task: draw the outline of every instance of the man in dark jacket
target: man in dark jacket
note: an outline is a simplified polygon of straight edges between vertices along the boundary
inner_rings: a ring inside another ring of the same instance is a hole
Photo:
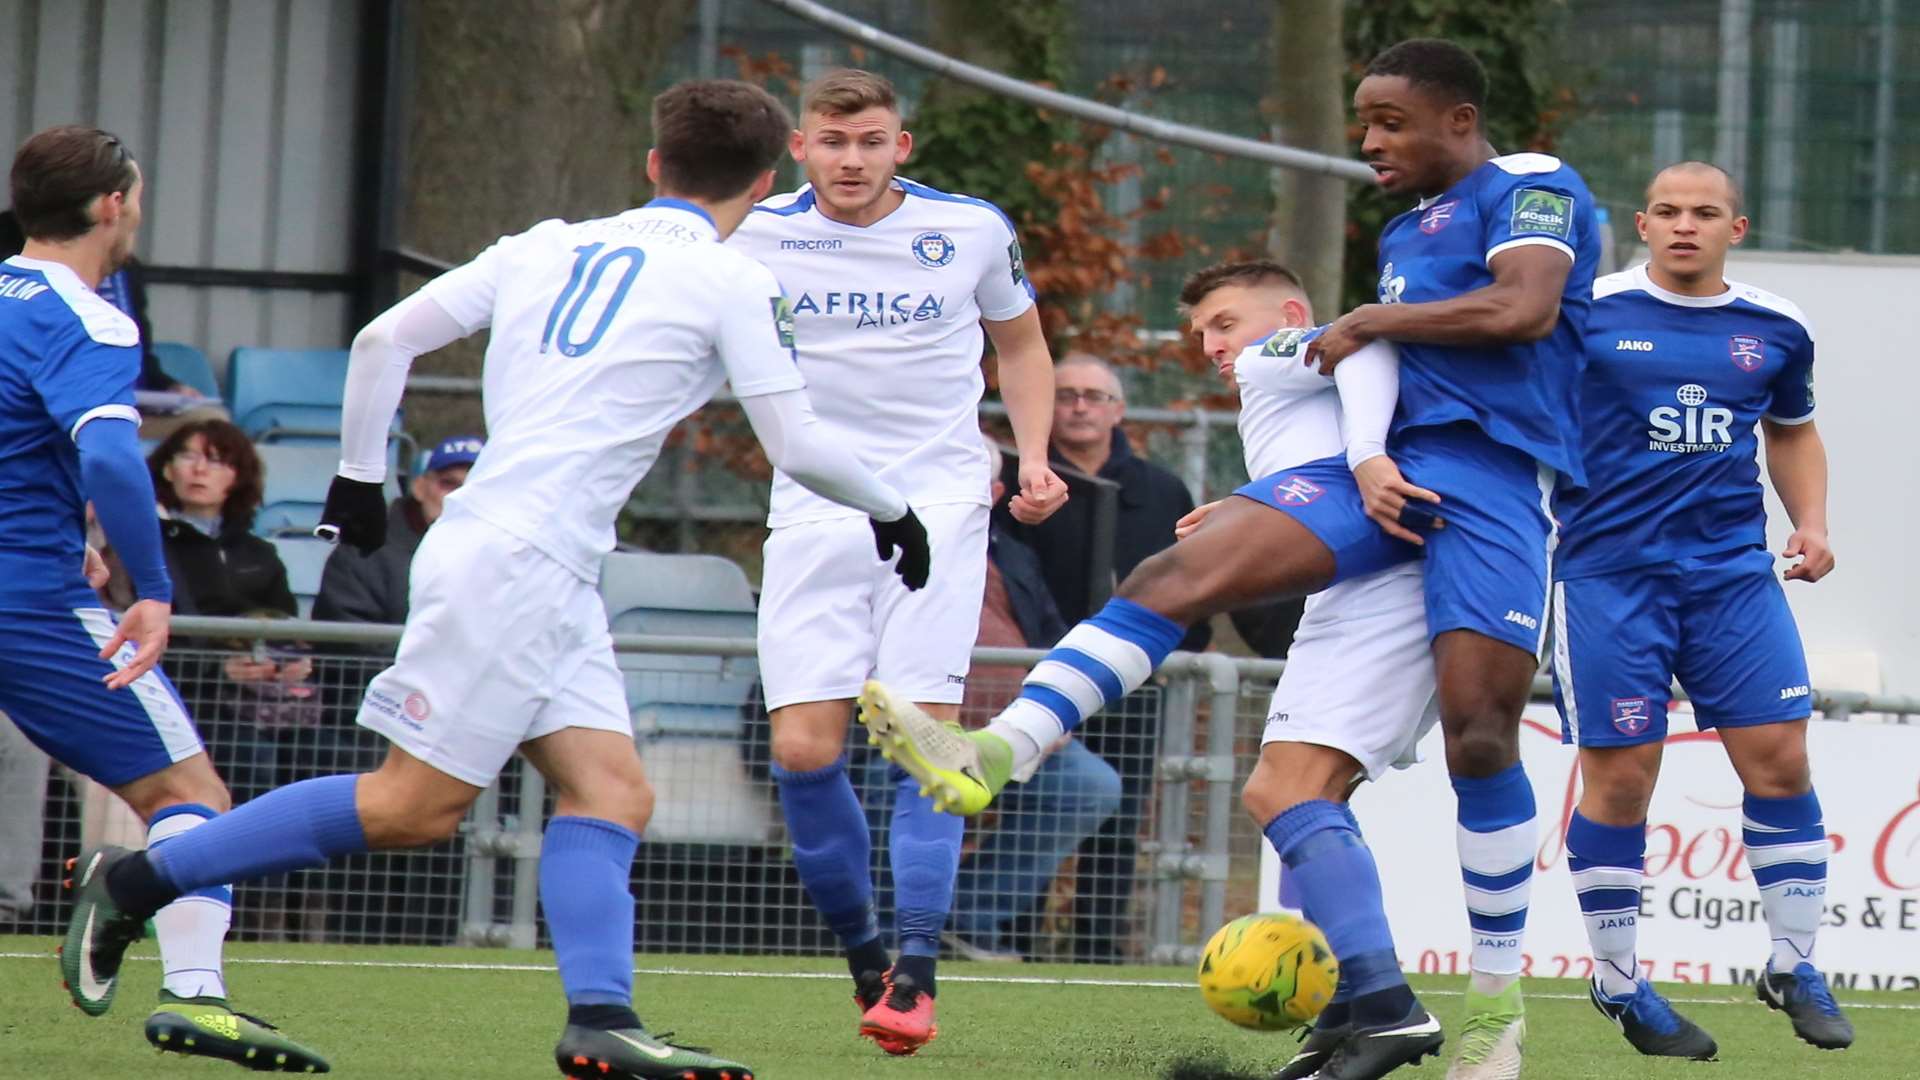
[[[1112,570],[1121,580],[1149,556],[1173,544],[1175,522],[1195,507],[1194,500],[1179,476],[1135,454],[1121,426],[1125,413],[1124,391],[1117,372],[1104,359],[1085,353],[1070,353],[1055,366],[1056,401],[1050,451],[1052,460],[1119,485]],[[1083,742],[1117,769],[1124,789],[1120,809],[1081,849],[1075,895],[1077,958],[1088,961],[1120,961],[1125,911],[1133,893],[1138,831],[1152,785],[1159,740],[1158,693],[1148,688],[1108,710],[1082,730]],[[1037,552],[1051,594],[1069,625],[1089,617],[1097,606],[1090,592],[1085,553],[1094,501],[1078,498],[1038,526],[1025,526],[1006,518],[998,523]],[[1189,630],[1180,648],[1203,650],[1211,641],[1211,628],[1203,621]]]
[[[386,544],[368,556],[349,545],[339,545],[326,562],[312,615],[316,620],[403,625],[408,613],[409,566],[427,528],[441,515],[446,497],[461,488],[484,442],[477,436],[458,436],[441,441],[429,455],[425,469],[413,479],[408,493],[390,503]]]

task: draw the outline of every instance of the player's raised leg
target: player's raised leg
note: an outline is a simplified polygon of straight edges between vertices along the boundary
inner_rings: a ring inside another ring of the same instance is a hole
[[[1341,749],[1305,742],[1267,742],[1241,798],[1282,860],[1286,872],[1300,889],[1304,913],[1325,935],[1340,964],[1340,996],[1293,1059],[1276,1076],[1289,1078],[1315,1076],[1330,1080],[1373,1080],[1396,1068],[1436,1053],[1444,1040],[1439,1023],[1419,1004],[1401,972],[1384,909],[1377,867],[1345,799],[1362,776],[1361,764]]]
[[[886,755],[920,780],[941,810],[962,815],[979,814],[1017,771],[1039,759],[1043,749],[1094,713],[1141,687],[1194,623],[1244,603],[1317,591],[1335,578],[1334,553],[1305,524],[1248,498],[1229,498],[1211,513],[1192,536],[1142,561],[1104,608],[1072,629],[1025,678],[1020,696],[982,730],[964,733],[901,701],[883,685],[870,681],[861,694],[861,719]]]

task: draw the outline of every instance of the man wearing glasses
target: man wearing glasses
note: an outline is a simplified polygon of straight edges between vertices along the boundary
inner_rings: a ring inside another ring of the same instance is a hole
[[[1179,476],[1135,453],[1121,425],[1125,413],[1125,394],[1117,372],[1105,360],[1087,353],[1069,353],[1055,367],[1055,404],[1049,454],[1052,462],[1119,485],[1112,568],[1118,581],[1145,559],[1174,543],[1174,524],[1196,505]],[[1079,732],[1087,747],[1114,767],[1122,779],[1122,800],[1118,812],[1080,848],[1075,891],[1076,959],[1091,962],[1121,962],[1125,911],[1132,892],[1138,830],[1152,781],[1158,734],[1156,701],[1133,698],[1106,712],[1103,722]],[[1040,525],[1022,525],[1003,515],[1000,524],[1039,553],[1044,580],[1068,625],[1092,615],[1099,605],[1091,595],[1085,559],[1096,500],[1074,497]],[[1179,647],[1192,650],[1204,649],[1211,639],[1211,627],[1203,621],[1190,629]]]

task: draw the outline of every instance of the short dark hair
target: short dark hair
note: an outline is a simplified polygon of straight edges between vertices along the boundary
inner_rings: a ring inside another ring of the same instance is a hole
[[[1469,104],[1484,112],[1489,83],[1485,68],[1470,51],[1451,41],[1432,38],[1416,38],[1397,43],[1378,54],[1369,64],[1365,76],[1396,76],[1406,79],[1409,84],[1438,97],[1445,105]]]
[[[1650,179],[1644,193],[1646,204],[1651,205],[1653,186],[1667,173],[1677,171],[1707,171],[1716,173],[1724,180],[1729,194],[1731,215],[1738,217],[1742,212],[1744,198],[1742,189],[1735,177],[1725,169],[1713,163],[1696,159],[1677,162],[1661,169]]]
[[[20,146],[12,165],[10,178],[12,207],[25,238],[58,241],[84,236],[96,224],[87,209],[97,196],[130,191],[139,176],[133,157],[118,137],[94,127],[68,125],[49,128],[33,135]]]
[[[242,429],[225,420],[210,419],[186,424],[172,432],[149,456],[148,463],[158,502],[170,511],[178,511],[182,504],[173,486],[164,475],[165,469],[175,455],[185,450],[194,435],[202,436],[208,449],[234,469],[234,482],[222,506],[221,525],[223,533],[245,532],[250,529],[263,500],[264,488],[264,466],[251,441]]]
[[[671,194],[712,199],[727,199],[741,194],[777,162],[795,125],[786,108],[763,88],[737,80],[688,80],[674,85],[653,99],[652,121],[661,188]]]
[[[1189,310],[1217,289],[1230,285],[1248,286],[1280,283],[1305,297],[1305,288],[1299,276],[1289,268],[1270,258],[1217,263],[1193,272],[1184,281],[1178,299],[1179,306]]]
[[[836,116],[850,115],[876,106],[898,112],[897,93],[892,83],[884,76],[863,69],[843,68],[827,72],[806,85],[801,94],[802,112]]]

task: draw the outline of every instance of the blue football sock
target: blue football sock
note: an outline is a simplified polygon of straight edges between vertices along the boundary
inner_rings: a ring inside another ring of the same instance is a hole
[[[631,1006],[635,904],[628,885],[639,837],[615,822],[589,817],[557,816],[549,821],[544,836],[539,867],[540,900],[553,942],[561,980],[569,1006]]]
[[[1062,734],[1074,730],[1088,716],[1116,702],[1142,685],[1184,636],[1186,628],[1132,601],[1115,597],[1090,618],[1072,628],[1026,677],[1019,697],[988,726],[997,733],[1016,732],[1040,749],[1049,745]]]
[[[1294,806],[1275,817],[1263,830],[1301,891],[1304,906],[1327,939],[1340,965],[1342,996],[1352,1009],[1354,1022],[1365,1026],[1392,1021],[1406,1015],[1405,1007],[1393,1015],[1372,1016],[1366,1005],[1412,999],[1392,991],[1405,987],[1384,910],[1382,891],[1374,858],[1340,806],[1318,798]]]
[[[871,868],[872,846],[867,818],[846,771],[848,762],[844,756],[825,768],[795,773],[775,765],[772,770],[791,841],[796,871],[810,898],[842,945],[851,951],[875,942],[879,936]]]
[[[358,774],[332,776],[299,782],[267,793],[147,851],[146,858],[158,876],[180,893],[248,881],[275,873],[320,866],[333,857],[369,851],[355,805]]]
[[[1522,942],[1529,903],[1537,840],[1536,810],[1533,789],[1521,765],[1517,763],[1491,777],[1481,778],[1455,777],[1451,781],[1457,797],[1457,841],[1472,937],[1471,972],[1504,981],[1519,977],[1522,967]]]
[[[1618,999],[1634,994],[1641,975],[1637,959],[1637,926],[1644,873],[1646,822],[1617,826],[1595,822],[1576,811],[1570,820],[1566,838],[1569,869],[1593,952],[1594,978],[1603,994]]]
[[[919,794],[917,781],[896,766],[889,772],[896,788],[889,843],[895,894],[896,928],[901,956],[938,957],[941,935],[951,908],[964,828],[964,818],[935,811],[930,799]],[[923,988],[931,990],[922,978]]]
[[[1817,933],[1824,911],[1829,843],[1823,823],[1823,813],[1816,794],[1811,790],[1799,796],[1772,798],[1746,794],[1743,804],[1743,840],[1756,886],[1759,890],[1773,945],[1770,965],[1775,972],[1790,972],[1801,963],[1813,963]]]

